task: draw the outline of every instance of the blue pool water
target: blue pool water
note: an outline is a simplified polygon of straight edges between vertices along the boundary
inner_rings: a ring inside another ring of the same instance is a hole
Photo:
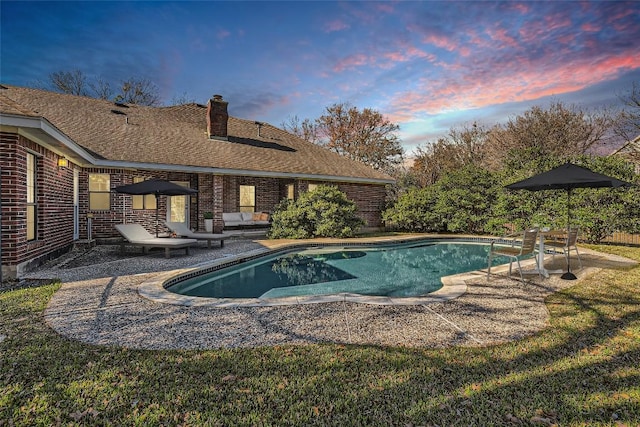
[[[172,292],[184,295],[219,298],[279,298],[293,296],[350,293],[373,296],[412,297],[428,294],[442,287],[441,277],[464,272],[486,268],[489,245],[454,242],[436,242],[430,241],[381,246],[351,247],[330,247],[312,248],[262,257],[179,282],[166,289]],[[502,257],[495,257],[493,265],[505,264],[509,259]]]

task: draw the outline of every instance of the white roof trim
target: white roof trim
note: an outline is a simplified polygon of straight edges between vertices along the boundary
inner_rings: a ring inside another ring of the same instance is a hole
[[[35,129],[43,132],[58,141],[77,156],[90,163],[94,162],[95,158],[54,126],[49,121],[42,117],[34,117],[20,116],[0,113],[0,124],[10,126],[18,127],[20,133],[24,136],[31,138],[37,138],[37,136],[30,133],[25,134],[20,132],[20,129]],[[34,141],[45,145],[49,145],[45,140]]]

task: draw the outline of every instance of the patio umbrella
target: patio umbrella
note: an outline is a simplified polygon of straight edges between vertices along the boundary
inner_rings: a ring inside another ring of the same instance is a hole
[[[567,192],[567,227],[569,231],[571,219],[570,212],[571,208],[570,203],[571,192],[573,188],[597,188],[610,187],[615,188],[632,186],[633,184],[611,177],[594,172],[589,169],[569,163],[563,165],[515,183],[506,186],[506,188],[513,190],[519,190],[523,189],[533,191],[557,189],[565,189]],[[567,251],[568,264],[567,267],[567,272],[560,277],[566,280],[573,280],[577,278],[570,270],[570,252]]]
[[[157,201],[159,195],[171,196],[195,194],[199,191],[193,189],[181,186],[172,182],[160,179],[150,179],[137,183],[121,186],[114,188],[114,191],[122,194],[139,195],[143,195],[154,194],[156,198],[156,237],[158,237],[158,205]]]

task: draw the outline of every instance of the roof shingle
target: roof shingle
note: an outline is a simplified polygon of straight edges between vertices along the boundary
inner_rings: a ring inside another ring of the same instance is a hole
[[[101,158],[114,161],[200,167],[264,173],[284,173],[392,181],[388,175],[301,139],[281,129],[266,123],[261,123],[259,134],[256,121],[228,117],[228,141],[207,138],[206,107],[195,103],[165,107],[153,107],[117,104],[110,101],[56,93],[42,90],[4,85],[0,92],[0,109],[2,113],[44,118],[76,143]]]

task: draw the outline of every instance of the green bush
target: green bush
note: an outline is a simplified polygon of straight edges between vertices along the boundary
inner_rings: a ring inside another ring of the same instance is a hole
[[[273,239],[280,238],[298,239],[320,237],[351,237],[364,225],[364,221],[356,215],[357,208],[354,202],[348,199],[345,194],[335,187],[322,185],[313,191],[304,193],[295,201],[283,200],[272,215],[272,222],[268,237]]]
[[[399,198],[396,204],[383,213],[383,219],[402,230],[422,232],[450,232],[479,233],[483,232],[491,217],[491,206],[496,197],[496,181],[491,173],[482,169],[472,166],[467,166],[457,170],[448,172],[432,186],[419,189],[410,189]]]
[[[383,212],[383,219],[388,225],[403,230],[415,232],[433,232],[444,231],[446,228],[440,215],[435,212],[435,205],[437,201],[437,194],[433,186],[421,188],[412,188],[401,195],[393,206]]]
[[[410,189],[398,198],[395,204],[384,212],[383,219],[389,224],[403,230],[424,232],[485,233],[500,235],[511,229],[520,230],[533,225],[561,229],[567,228],[567,192],[563,190],[527,191],[507,191],[504,186],[556,167],[568,160],[550,155],[546,157],[539,157],[529,162],[515,162],[507,164],[502,170],[490,172],[479,167],[470,165],[446,173],[433,186],[417,189]],[[640,185],[625,189],[597,188],[573,189],[571,196],[571,225],[580,228],[580,237],[588,242],[599,242],[615,231],[640,233]],[[597,172],[631,182],[640,183],[640,176],[634,174],[632,164],[615,156],[584,156],[576,157],[569,160]]]

